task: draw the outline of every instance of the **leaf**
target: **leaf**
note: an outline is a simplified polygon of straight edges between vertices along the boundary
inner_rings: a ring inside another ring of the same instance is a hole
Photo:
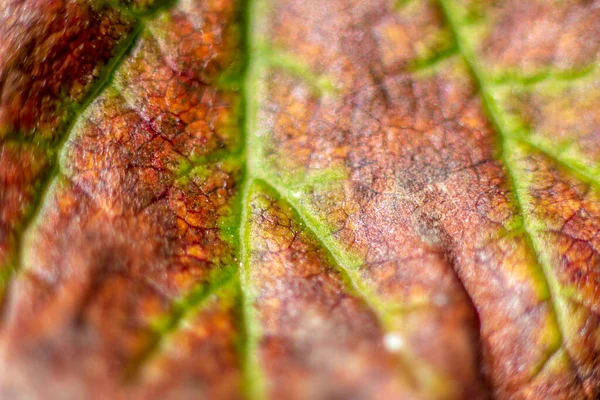
[[[405,398],[409,399],[510,398],[596,398],[600,392],[599,271],[600,189],[597,104],[600,9],[596,1],[405,1],[133,0],[7,0],[0,4],[0,295],[2,299],[0,333],[0,398]]]

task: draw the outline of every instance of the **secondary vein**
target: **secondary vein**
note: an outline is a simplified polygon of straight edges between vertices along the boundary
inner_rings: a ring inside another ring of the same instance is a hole
[[[171,312],[163,316],[164,320],[162,324],[151,332],[148,340],[142,350],[131,359],[123,375],[123,380],[127,382],[133,381],[139,374],[148,361],[157,354],[168,335],[178,331],[182,321],[192,312],[196,311],[204,305],[208,304],[213,295],[229,285],[233,281],[236,276],[234,266],[229,266],[220,271],[211,279],[209,284],[205,284],[197,286],[180,301],[173,304]]]
[[[554,150],[547,144],[540,140],[535,140],[521,135],[517,135],[513,139],[523,143],[546,156],[574,175],[581,180],[596,188],[600,188],[600,169],[588,167],[577,161],[562,155]]]
[[[42,182],[39,190],[17,231],[15,247],[11,262],[12,266],[5,267],[0,275],[0,289],[8,287],[10,284],[12,276],[20,270],[22,261],[24,239],[33,223],[37,218],[45,203],[50,188],[55,179],[60,175],[60,165],[59,158],[62,150],[65,144],[69,139],[80,117],[90,105],[103,91],[110,81],[113,75],[125,57],[135,45],[144,26],[140,21],[121,45],[118,46],[116,55],[106,64],[104,73],[93,86],[83,102],[72,117],[71,123],[67,125],[62,133],[58,135],[59,139],[51,150],[49,164],[49,169],[45,175],[41,178]]]
[[[530,218],[526,212],[523,192],[524,188],[518,177],[517,171],[518,168],[507,155],[507,150],[513,140],[502,123],[498,106],[487,84],[483,73],[475,61],[475,56],[468,46],[467,41],[463,36],[460,27],[460,23],[452,10],[448,0],[439,0],[443,14],[454,37],[460,54],[476,82],[480,92],[484,107],[500,139],[500,159],[506,167],[510,183],[514,194],[517,210],[523,221],[523,229],[528,239],[530,246],[535,254],[537,262],[537,268],[541,271],[541,275],[544,280],[544,285],[548,288],[550,297],[549,301],[552,315],[555,320],[557,332],[560,336],[560,343],[556,348],[552,348],[536,369],[536,373],[542,370],[555,353],[565,346],[565,330],[556,306],[557,298],[561,297],[559,285],[552,273],[551,268],[541,255],[541,250],[544,245],[532,231]]]

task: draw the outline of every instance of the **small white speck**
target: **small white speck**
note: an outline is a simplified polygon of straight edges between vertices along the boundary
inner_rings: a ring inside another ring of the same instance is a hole
[[[390,352],[397,352],[401,350],[404,346],[404,340],[397,334],[393,333],[389,333],[384,336],[384,345],[386,349]]]
[[[447,305],[449,302],[449,297],[443,294],[436,294],[433,298],[433,303],[436,305],[441,307]]]

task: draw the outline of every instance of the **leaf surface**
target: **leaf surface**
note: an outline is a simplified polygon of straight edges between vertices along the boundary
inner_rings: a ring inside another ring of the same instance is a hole
[[[0,259],[2,314],[0,329],[0,395],[9,398],[400,398],[404,399],[519,398],[595,398],[600,392],[599,269],[600,189],[597,104],[600,9],[595,1],[399,1],[201,0],[7,1],[0,5]]]

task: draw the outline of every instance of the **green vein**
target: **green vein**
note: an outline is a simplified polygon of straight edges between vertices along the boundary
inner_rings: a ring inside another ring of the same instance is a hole
[[[591,168],[583,163],[574,158],[565,155],[561,152],[556,152],[551,145],[542,140],[536,140],[532,138],[521,135],[515,135],[512,139],[523,143],[536,150],[552,160],[557,164],[582,181],[597,188],[600,188],[600,169],[596,168]]]
[[[372,308],[380,320],[387,326],[390,319],[389,313],[384,303],[369,289],[360,275],[359,268],[361,264],[359,260],[349,254],[341,248],[334,237],[330,235],[328,229],[296,200],[296,196],[288,189],[274,182],[274,180],[262,175],[259,179],[264,182],[280,195],[281,199],[289,203],[298,215],[303,225],[310,231],[320,244],[320,246],[328,251],[342,273],[348,277],[352,287],[369,307]]]
[[[418,60],[410,66],[409,70],[413,72],[418,72],[423,70],[427,70],[436,66],[450,58],[458,54],[458,47],[454,44],[442,50],[437,52],[431,56],[423,59]]]
[[[258,356],[258,345],[261,334],[254,305],[256,294],[251,282],[249,267],[250,255],[250,228],[249,223],[250,191],[253,184],[259,181],[272,189],[278,196],[292,207],[303,225],[317,240],[321,248],[326,251],[338,268],[350,290],[356,293],[375,314],[387,330],[390,330],[394,316],[403,311],[388,308],[369,291],[359,274],[359,261],[346,253],[335,243],[335,239],[326,233],[326,228],[301,207],[291,192],[266,177],[260,164],[262,138],[256,133],[259,129],[257,118],[258,114],[258,102],[264,89],[262,84],[270,68],[280,69],[300,78],[321,95],[326,95],[335,91],[333,85],[327,77],[317,75],[289,54],[267,47],[263,39],[259,17],[265,13],[268,6],[267,0],[248,0],[246,19],[245,41],[246,57],[243,81],[241,86],[244,117],[242,128],[245,141],[245,150],[246,160],[239,235],[240,251],[240,286],[243,302],[242,306],[246,337],[242,357],[245,393],[250,399],[260,399],[265,397],[266,380]],[[423,365],[418,374],[421,380],[428,378],[433,381],[430,371]]]
[[[399,306],[397,304],[391,305],[381,300],[373,291],[368,288],[360,274],[361,263],[342,249],[326,228],[307,210],[297,201],[293,199],[297,198],[285,188],[264,177],[255,179],[274,192],[277,198],[288,203],[302,227],[317,243],[317,247],[323,250],[335,269],[339,272],[349,294],[353,295],[360,299],[368,309],[372,311],[382,325],[384,331],[390,333],[395,331],[394,324],[400,316],[429,309],[434,305],[429,301],[417,301]],[[403,349],[396,352],[407,376],[409,381],[415,383],[419,386],[434,393],[438,391],[443,393],[446,388],[445,376],[439,374],[428,365],[419,359],[407,349]],[[394,335],[401,335],[397,331]]]
[[[241,356],[242,360],[242,367],[244,382],[244,391],[248,399],[260,399],[265,397],[265,380],[258,355],[258,351],[260,336],[260,326],[255,322],[257,319],[254,304],[256,298],[256,294],[252,287],[250,273],[250,249],[248,245],[250,238],[250,227],[248,223],[249,215],[249,198],[252,181],[247,179],[244,186],[243,195],[243,206],[241,215],[240,236],[240,290],[242,294],[242,310],[245,338]]]
[[[534,233],[532,229],[533,223],[526,212],[525,207],[526,188],[519,178],[518,168],[507,155],[513,140],[503,125],[499,109],[486,82],[484,74],[477,65],[473,51],[468,46],[468,40],[462,36],[459,19],[453,12],[448,0],[438,0],[444,16],[457,44],[460,53],[469,69],[479,88],[484,107],[496,131],[500,137],[499,150],[499,157],[506,167],[509,180],[515,194],[515,202],[519,213],[523,220],[523,229],[530,245],[536,256],[537,262],[537,268],[541,273],[540,278],[544,280],[543,284],[548,288],[551,311],[556,324],[559,339],[554,347],[550,349],[546,357],[535,369],[533,376],[543,369],[552,356],[565,345],[565,328],[559,314],[560,289],[557,281],[553,275],[548,260],[542,257],[544,244]]]
[[[395,332],[394,324],[399,316],[408,313],[421,311],[431,306],[430,302],[416,302],[412,304],[407,304],[400,307],[388,305],[369,289],[360,275],[360,263],[340,247],[336,241],[323,224],[301,205],[301,203],[295,200],[296,196],[288,190],[267,177],[261,176],[256,179],[276,193],[277,197],[289,204],[304,228],[317,242],[318,247],[324,250],[335,267],[340,273],[349,293],[353,294],[357,297],[374,313],[385,332]],[[446,388],[445,376],[440,375],[432,370],[430,366],[420,360],[406,348],[396,352],[401,364],[405,366],[404,371],[408,377],[410,382],[416,382],[419,387],[435,392],[444,392]]]
[[[510,85],[531,86],[548,83],[568,83],[584,79],[595,73],[597,69],[595,63],[591,63],[591,64],[583,68],[575,70],[557,71],[548,69],[529,75],[522,75],[515,73],[507,73],[490,79],[491,83],[496,86]]]
[[[18,272],[22,263],[24,238],[38,216],[43,207],[49,190],[60,171],[60,164],[59,159],[61,151],[71,135],[80,117],[94,100],[98,97],[111,80],[114,73],[136,42],[143,27],[139,22],[134,29],[120,45],[116,48],[115,55],[105,66],[103,75],[97,80],[81,105],[76,109],[71,117],[71,122],[58,137],[58,140],[51,150],[48,170],[40,179],[40,186],[33,201],[15,234],[16,238],[14,251],[9,265],[4,267],[0,279],[0,294],[4,294],[14,273]]]
[[[261,335],[260,327],[256,322],[256,311],[254,304],[256,294],[250,281],[249,260],[250,255],[249,242],[250,228],[248,224],[249,215],[250,189],[255,182],[260,182],[271,188],[279,197],[290,205],[302,224],[317,241],[319,247],[326,251],[342,276],[348,290],[356,294],[375,315],[385,331],[394,332],[394,323],[399,315],[421,309],[430,305],[422,302],[401,307],[396,307],[385,303],[372,292],[360,274],[361,261],[342,248],[323,223],[308,210],[304,208],[293,190],[279,185],[265,172],[260,159],[263,154],[264,137],[259,133],[260,127],[257,121],[259,100],[264,89],[262,85],[268,73],[269,68],[279,69],[300,78],[320,95],[326,95],[335,92],[335,86],[329,78],[318,75],[288,53],[266,47],[262,34],[263,27],[257,16],[264,14],[268,0],[248,0],[250,4],[247,9],[246,47],[247,51],[246,70],[242,86],[244,110],[245,109],[243,129],[245,144],[246,164],[242,203],[242,213],[240,225],[240,287],[243,299],[243,316],[246,334],[245,352],[242,356],[246,393],[249,398],[256,399],[264,398],[266,382],[258,356],[258,343]],[[418,359],[406,349],[398,355],[403,364],[414,366],[406,369],[406,373],[424,388],[443,391],[445,387],[445,377],[436,375],[430,367]]]
[[[239,6],[239,20],[241,35],[241,64],[239,73],[234,72],[227,76],[227,80],[236,82],[229,82],[232,90],[239,89],[241,114],[239,124],[242,147],[234,154],[227,154],[223,151],[193,160],[184,160],[176,172],[178,177],[185,178],[208,163],[218,161],[223,162],[236,161],[244,163],[241,181],[241,190],[235,208],[239,214],[231,229],[230,236],[237,237],[237,260],[239,265],[227,267],[196,287],[182,299],[174,303],[173,309],[158,319],[162,322],[151,328],[150,336],[143,349],[131,359],[123,377],[126,382],[134,382],[148,362],[159,354],[163,343],[172,335],[176,333],[187,315],[200,311],[212,295],[231,282],[235,272],[237,288],[241,296],[241,324],[240,333],[242,337],[239,348],[243,378],[244,393],[249,398],[257,399],[264,398],[264,386],[257,348],[259,335],[259,326],[255,324],[254,295],[249,281],[248,268],[248,260],[249,250],[247,246],[249,232],[247,222],[248,193],[253,180],[253,157],[249,154],[256,153],[255,144],[249,138],[255,124],[256,106],[250,96],[256,96],[259,82],[260,68],[257,58],[263,50],[258,47],[255,40],[256,24],[254,18],[265,5],[263,0],[243,0]]]
[[[255,46],[255,58],[260,60],[260,63],[265,66],[284,71],[293,76],[300,78],[305,83],[319,96],[334,94],[338,90],[334,81],[330,77],[316,73],[312,70],[310,66],[300,60],[293,55],[281,49],[265,43],[257,43]]]
[[[124,373],[124,381],[129,382],[133,381],[139,374],[148,361],[158,353],[166,339],[169,335],[177,331],[187,316],[199,310],[202,306],[207,304],[217,292],[226,287],[237,277],[237,271],[236,266],[228,266],[214,273],[212,277],[208,279],[209,284],[202,284],[198,285],[184,297],[172,303],[170,312],[157,320],[145,345],[139,353],[129,361]]]
[[[256,120],[258,112],[255,100],[262,89],[260,85],[261,70],[257,57],[259,52],[258,41],[261,34],[259,16],[266,14],[267,0],[243,0],[241,18],[244,54],[244,60],[242,68],[241,97],[243,116],[241,123],[241,131],[244,145],[245,165],[244,171],[245,177],[242,190],[241,209],[239,228],[240,291],[242,299],[242,318],[244,326],[244,342],[241,348],[241,355],[244,393],[248,399],[261,399],[265,397],[265,380],[258,354],[260,328],[256,321],[256,311],[254,307],[254,303],[256,296],[252,288],[250,280],[249,262],[250,250],[248,246],[250,231],[248,223],[249,201],[249,194],[256,166],[257,146],[251,135],[257,125]]]

